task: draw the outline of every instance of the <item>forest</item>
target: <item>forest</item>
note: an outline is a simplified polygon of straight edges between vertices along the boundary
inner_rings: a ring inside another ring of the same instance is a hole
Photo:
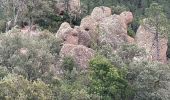
[[[170,13],[170,0],[0,0],[0,100],[170,100],[170,40]]]

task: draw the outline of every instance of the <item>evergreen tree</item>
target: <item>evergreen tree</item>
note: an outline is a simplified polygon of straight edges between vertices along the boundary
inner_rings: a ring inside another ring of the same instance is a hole
[[[149,25],[148,28],[149,28],[153,31],[154,37],[153,42],[154,40],[153,46],[155,46],[156,47],[157,55],[156,57],[158,61],[160,58],[160,54],[159,56],[160,52],[160,47],[159,42],[160,44],[160,38],[164,37],[168,37],[167,36],[169,32],[169,28],[170,28],[168,24],[168,20],[164,12],[163,11],[163,7],[161,6],[157,3],[152,3],[150,7],[146,9],[146,15],[147,17],[144,23],[148,24]]]

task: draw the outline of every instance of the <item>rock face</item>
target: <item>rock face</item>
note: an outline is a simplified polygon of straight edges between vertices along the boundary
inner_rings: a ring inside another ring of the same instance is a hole
[[[81,30],[80,27],[76,26],[74,27],[76,28],[70,28],[72,27],[68,24],[70,23],[65,22],[63,23],[62,23],[57,33],[56,32],[56,37],[62,39],[64,42],[64,44],[70,44],[79,45],[83,45],[87,47],[89,47],[91,41],[91,37],[90,37],[89,33],[84,30]]]
[[[153,41],[154,36],[152,30],[146,28],[145,26],[141,25],[138,30],[135,39],[129,36],[127,31],[128,29],[128,24],[132,23],[133,18],[133,14],[132,13],[127,11],[123,12],[119,15],[114,14],[114,15],[111,14],[111,10],[110,8],[101,6],[102,7],[97,7],[92,11],[91,15],[87,16],[81,20],[81,22],[80,26],[75,26],[73,29],[69,24],[69,23],[64,22],[60,27],[56,35],[56,36],[64,41],[63,46],[61,50],[60,55],[62,58],[66,56],[70,56],[74,58],[74,59],[80,67],[81,69],[85,69],[88,68],[88,61],[93,57],[95,53],[94,50],[90,49],[92,43],[96,43],[101,45],[110,44],[108,45],[112,47],[112,50],[116,52],[122,44],[136,44],[140,47],[145,48],[147,53],[148,53],[147,59],[150,60],[157,60],[156,54],[157,54],[156,46],[154,45],[155,41]],[[167,61],[166,56],[167,48],[167,44],[168,40],[165,38],[161,38],[159,39],[160,51],[160,56],[159,61],[164,63]]]
[[[120,45],[127,43],[134,43],[134,39],[129,36],[128,37],[127,31],[127,27],[130,22],[132,22],[133,17],[131,12],[124,12],[119,15],[112,15],[108,17],[105,18],[99,22],[99,29],[101,34],[99,36],[99,41],[100,43],[104,42],[108,44],[112,44],[110,45],[116,50],[119,46]]]
[[[62,23],[56,35],[57,38],[59,38],[63,40],[65,44],[73,44],[78,45],[78,34],[77,30],[76,30],[72,28],[71,27],[69,24],[70,23],[65,22],[63,23]]]
[[[126,24],[128,24],[132,22],[133,20],[133,14],[131,12],[125,11],[120,14],[121,18],[124,22]]]
[[[102,6],[98,7],[95,7],[92,12],[91,15],[92,19],[97,20],[95,21],[99,21],[103,18],[111,16],[112,14],[111,8]]]
[[[93,50],[82,45],[76,45],[68,44],[64,44],[60,52],[60,56],[63,57],[61,58],[69,56],[73,58],[78,65],[81,70],[86,70],[88,67],[89,62],[92,57],[93,57],[95,53],[94,50]]]
[[[155,43],[156,43],[155,39],[154,38],[154,31],[153,31],[146,26],[145,25],[141,25],[138,30],[136,34],[136,35],[135,39],[138,46],[141,47],[145,48],[148,55],[148,59],[152,61],[157,61],[157,51]],[[158,60],[159,62],[166,63],[167,61],[166,53],[167,51],[168,45],[167,47],[168,39],[164,38],[159,38],[159,54],[160,56]]]
[[[94,50],[93,50],[88,47],[91,47],[92,43],[110,44],[115,51],[119,45],[126,43],[133,43],[134,41],[134,39],[127,35],[127,28],[128,24],[132,21],[133,17],[132,13],[130,12],[124,12],[119,15],[112,15],[111,13],[111,9],[107,7],[101,6],[102,7],[97,7],[92,11],[91,15],[87,16],[81,20],[81,22],[80,26],[76,26],[73,28],[72,29],[69,23],[65,22],[62,24],[61,25],[56,35],[56,36],[64,41],[64,44],[61,50],[60,55],[62,58],[66,56],[70,56],[74,58],[74,59],[82,69],[86,69],[88,66],[88,62],[94,55]]]

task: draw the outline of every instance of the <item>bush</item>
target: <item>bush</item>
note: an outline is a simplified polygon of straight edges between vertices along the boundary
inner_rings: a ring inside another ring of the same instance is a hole
[[[126,7],[123,5],[119,6],[118,4],[117,6],[113,6],[111,7],[112,9],[112,13],[115,14],[119,14],[123,12],[124,11],[128,10],[127,7]]]
[[[113,100],[111,99],[118,100],[122,100],[120,99],[126,100],[125,92],[127,87],[128,87],[127,81],[124,79],[123,78],[123,74],[122,76],[116,68],[114,68],[114,67],[107,59],[102,56],[96,56],[95,58],[90,61],[91,77],[90,91],[89,89],[90,94],[95,94],[99,95],[101,100]]]
[[[5,20],[1,20],[0,18],[0,33],[3,32],[5,32],[6,24]]]
[[[53,95],[52,92],[48,86],[49,85],[47,85],[41,81],[37,81],[31,82],[26,79],[23,77],[19,75],[13,74],[9,74],[7,77],[3,78],[0,82],[0,89],[1,87],[0,94],[0,99],[3,100],[15,100],[13,99],[18,100],[51,100],[53,99]]]
[[[170,98],[170,90],[169,86],[170,80],[169,82],[170,76],[170,67],[166,65],[161,64],[156,62],[149,62],[143,61],[145,62],[134,62],[129,65],[128,69],[128,73],[127,78],[132,86],[136,88],[134,100],[169,100]]]
[[[51,69],[51,66],[57,62],[57,60],[59,52],[60,49],[58,40],[53,36],[49,35],[42,37],[44,38],[38,38],[40,39],[32,37],[31,38],[23,36],[22,37],[22,33],[20,31],[14,30],[14,32],[3,34],[1,34],[1,39],[0,37],[1,42],[0,49],[0,56],[1,66],[5,66],[9,71],[9,72],[13,72],[24,76],[30,80],[35,80],[38,78],[44,77],[44,75],[46,76],[50,73]]]

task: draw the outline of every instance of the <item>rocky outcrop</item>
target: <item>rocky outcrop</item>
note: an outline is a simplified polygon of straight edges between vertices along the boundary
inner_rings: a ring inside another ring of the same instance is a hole
[[[121,45],[127,43],[134,43],[134,39],[132,37],[128,36],[127,31],[128,24],[132,22],[133,17],[131,12],[123,12],[119,15],[112,15],[108,17],[105,18],[99,22],[99,29],[101,34],[99,36],[99,41],[100,43],[104,42],[108,44],[112,44],[111,45],[115,50]]]
[[[126,25],[126,26],[133,21],[133,14],[131,12],[125,11],[120,14],[121,19]]]
[[[79,45],[83,45],[89,47],[91,40],[91,38],[88,32],[84,30],[81,30],[79,26],[75,26],[74,28],[70,28],[72,27],[68,24],[70,23],[65,22],[63,23],[62,23],[57,33],[56,32],[56,37],[62,39],[64,42],[64,44],[70,44]]]
[[[60,56],[63,58],[64,57],[68,57],[68,56],[73,58],[78,65],[81,70],[84,69],[82,70],[86,70],[88,67],[89,62],[92,57],[93,57],[95,53],[94,50],[93,50],[82,45],[65,44],[64,44],[60,52]]]
[[[92,19],[96,20],[94,21],[99,21],[104,18],[107,17],[111,16],[112,14],[111,8],[102,6],[98,7],[95,7],[92,12],[91,15]]]
[[[167,47],[168,39],[166,38],[161,38],[160,36],[159,41],[159,57],[157,60],[157,50],[156,45],[155,34],[154,36],[155,32],[155,31],[152,30],[154,29],[148,28],[149,27],[145,25],[141,25],[138,30],[136,34],[136,35],[135,39],[138,46],[141,47],[145,48],[146,49],[147,57],[148,55],[148,60],[155,61],[159,60],[157,61],[164,63],[168,62],[167,61],[167,57],[166,54],[168,46]]]
[[[110,44],[112,46],[113,50],[116,50],[117,49],[119,45],[126,43],[133,43],[134,41],[134,39],[127,35],[127,28],[128,24],[132,21],[133,17],[132,13],[130,12],[124,12],[119,15],[112,15],[111,13],[111,9],[107,7],[102,7],[97,7],[92,11],[91,15],[87,16],[86,17],[82,19],[80,26],[75,26],[73,29],[69,24],[69,23],[64,22],[60,27],[56,35],[56,37],[61,38],[64,42],[64,44],[61,50],[60,55],[62,58],[66,56],[70,56],[73,57],[76,62],[80,67],[81,65],[81,69],[86,69],[88,66],[88,62],[94,55],[94,51],[87,47],[90,47],[92,43],[106,44]]]
[[[77,38],[78,34],[77,30],[76,30],[72,28],[71,27],[69,24],[70,23],[65,22],[63,23],[62,23],[56,35],[56,37],[62,39],[63,40],[65,44],[73,44],[78,45],[78,36]]]
[[[148,53],[148,60],[152,60],[152,61],[157,59],[156,54],[156,46],[154,45],[155,41],[153,41],[154,36],[152,30],[147,28],[143,25],[140,26],[137,32],[135,39],[129,36],[127,31],[128,29],[128,24],[132,23],[133,18],[133,14],[131,12],[125,11],[123,12],[119,15],[114,14],[114,15],[111,14],[111,10],[110,8],[101,6],[102,7],[97,7],[92,11],[91,15],[87,16],[81,20],[81,22],[80,26],[76,26],[72,29],[69,23],[64,22],[60,27],[56,35],[57,37],[61,38],[64,42],[64,44],[60,54],[62,57],[71,55],[75,60],[80,65],[82,69],[87,68],[88,64],[88,62],[93,55],[94,55],[94,51],[93,50],[88,47],[90,47],[92,43],[103,45],[109,44],[109,46],[111,46],[113,51],[119,50],[119,47],[124,44],[136,44],[140,47],[145,48],[147,53]],[[160,56],[159,61],[164,63],[167,61],[166,57],[167,45],[167,41],[169,41],[165,38],[160,38],[159,40],[159,44]]]

